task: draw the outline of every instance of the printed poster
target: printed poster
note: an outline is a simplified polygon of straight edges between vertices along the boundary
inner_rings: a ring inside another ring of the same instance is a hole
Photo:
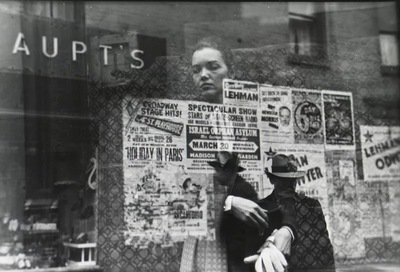
[[[339,179],[349,183],[353,186],[355,186],[355,180],[354,161],[352,160],[339,160]]]
[[[364,179],[366,181],[400,181],[400,127],[378,126],[360,126],[360,132],[362,156],[363,163]]]
[[[353,112],[352,93],[331,91],[323,91],[322,93],[324,113],[324,118],[325,144],[327,149],[354,149],[355,147],[354,123]]]
[[[321,93],[316,91],[304,90],[296,89],[292,89],[292,99],[294,115],[294,137],[295,143],[304,144],[324,144],[324,139],[322,123],[323,119],[322,114],[323,113],[322,108]]]
[[[390,224],[392,228],[391,227],[391,232],[390,236],[392,237],[393,241],[400,242],[400,208],[399,210],[400,204],[400,183],[395,181],[393,181],[389,183],[389,198],[390,202],[389,206],[390,212],[390,217],[391,221]]]
[[[124,189],[125,197],[125,241],[126,245],[146,246],[150,241],[166,244],[176,240],[182,240],[185,235],[190,235],[206,236],[208,232],[207,219],[208,212],[207,207],[208,201],[207,190],[212,184],[210,176],[206,174],[187,173],[186,168],[186,133],[184,120],[187,120],[187,102],[182,103],[173,100],[135,99],[126,96],[127,103],[123,105],[123,123],[124,127],[123,142]]]
[[[260,160],[260,132],[257,115],[257,109],[241,106],[214,104],[195,102],[188,102],[187,109],[188,114],[187,118],[186,135],[187,150],[186,155],[188,159],[193,159],[189,161],[188,170],[198,170],[202,171],[209,167],[206,162],[214,159],[218,151],[223,151],[236,152],[241,160],[242,166],[246,168],[248,163],[253,164],[255,160],[259,168],[261,167]],[[254,164],[250,166],[254,168]]]
[[[207,236],[207,202],[208,198],[206,190],[209,185],[209,176],[197,174],[182,175],[178,168],[167,164],[150,163],[138,173],[135,178],[125,180],[124,195],[125,193],[125,226],[127,230],[125,234],[125,241],[126,245],[133,245],[146,246],[150,241],[163,244],[168,244],[174,241],[182,239],[188,234],[202,236]]]
[[[363,231],[363,238],[389,237],[391,234],[391,222],[390,201],[389,197],[388,184],[384,182],[360,182],[358,187],[359,207],[362,223],[361,227]]]
[[[293,113],[291,95],[291,91],[289,88],[277,87],[266,85],[260,85],[261,106],[260,115],[260,122],[262,137],[269,142],[294,143],[293,118]]]
[[[329,230],[331,239],[334,249],[335,255],[340,258],[347,256],[353,258],[359,258],[364,257],[365,253],[364,243],[360,243],[363,239],[363,231],[361,228],[362,223],[361,219],[360,204],[357,194],[358,191],[354,165],[355,165],[355,150],[344,150],[330,150],[325,152],[328,188],[328,192],[330,203],[330,215]]]
[[[361,213],[356,200],[350,201],[342,201],[338,200],[333,203],[332,207],[333,211],[329,231],[332,244],[334,248],[335,256],[338,258],[361,258],[365,257],[365,243],[363,242],[364,236],[364,232],[362,228]]]
[[[255,109],[259,109],[259,84],[254,82],[234,80],[230,79],[223,79],[223,104],[251,107]]]
[[[303,177],[298,179],[296,190],[296,192],[303,193],[307,196],[319,200],[326,218],[329,213],[328,208],[328,199],[325,160],[324,157],[324,149],[322,145],[305,145],[266,143],[263,145],[265,148],[263,162],[265,167],[271,169],[272,161],[272,156],[279,153],[288,156],[293,155],[298,165],[298,171],[306,171],[306,175]],[[272,192],[273,188],[266,175],[264,175],[264,186],[265,184],[264,196],[268,195]],[[327,223],[329,221],[327,217],[326,219]]]

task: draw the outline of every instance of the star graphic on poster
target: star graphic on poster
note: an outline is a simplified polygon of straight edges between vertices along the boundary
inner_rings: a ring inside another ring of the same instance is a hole
[[[369,142],[367,141],[374,142],[372,140],[373,134],[370,134],[370,132],[368,130],[367,133],[363,135],[366,139],[365,142]]]
[[[265,154],[266,154],[268,158],[267,157],[267,161],[273,157],[277,152],[272,151],[272,148],[270,147],[268,152],[265,152]]]

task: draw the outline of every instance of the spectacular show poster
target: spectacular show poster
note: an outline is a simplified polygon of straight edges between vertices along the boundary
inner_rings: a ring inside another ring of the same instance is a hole
[[[296,89],[292,89],[292,99],[294,115],[294,135],[295,143],[304,144],[323,144],[324,140],[322,123],[323,119],[322,114],[323,114],[322,109],[321,92],[314,91],[308,90]]]
[[[355,149],[354,119],[353,116],[352,93],[332,91],[322,91],[323,101],[324,115],[325,144],[327,149]]]
[[[248,179],[255,188],[260,188],[260,178],[253,178],[253,171],[257,176],[261,174],[260,145],[260,137],[257,120],[257,109],[238,106],[160,99],[147,99],[137,100],[127,96],[123,105],[123,152],[125,211],[125,244],[144,246],[151,241],[167,245],[170,241],[181,241],[188,235],[215,237],[215,210],[214,203],[219,201],[214,189],[212,174],[213,170],[207,163],[215,158],[216,153],[222,150],[237,152],[242,160],[242,165],[248,169]]]
[[[262,138],[266,139],[270,142],[281,142],[292,143],[294,142],[293,121],[293,115],[291,95],[291,89],[287,88],[274,87],[269,85],[260,85],[260,94],[261,102],[260,119]]]
[[[256,108],[226,105],[208,104],[197,102],[188,102],[188,111],[186,131],[187,139],[187,158],[191,159],[207,161],[212,160],[218,151],[223,151],[236,152],[241,160],[260,160],[260,135],[258,127],[257,110]],[[195,168],[201,171],[202,168]]]
[[[360,126],[360,132],[362,156],[363,163],[364,177],[364,181],[385,181],[400,180],[400,127],[378,126]]]
[[[188,171],[202,171],[206,170],[208,166],[207,162],[214,159],[218,151],[225,151],[237,153],[241,161],[241,165],[246,168],[245,172],[239,173],[244,177],[252,184],[258,194],[262,189],[261,178],[262,170],[260,144],[260,130],[258,124],[258,109],[254,107],[237,106],[225,104],[211,104],[196,102],[189,102],[186,132],[187,140],[187,158],[191,159],[190,163],[187,167]]]

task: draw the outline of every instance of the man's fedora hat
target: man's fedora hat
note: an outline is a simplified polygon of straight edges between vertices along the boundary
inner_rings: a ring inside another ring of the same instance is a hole
[[[217,153],[215,161],[209,161],[208,164],[214,168],[221,170],[235,170],[235,168],[237,172],[241,172],[245,170],[246,169],[240,166],[239,167],[240,160],[237,154],[228,152],[226,151],[222,151]]]
[[[267,167],[264,171],[268,175],[273,175],[278,177],[289,178],[298,178],[302,177],[307,173],[304,171],[297,171],[297,162],[292,154],[288,158],[288,156],[281,154],[277,154],[272,157],[272,160],[271,173]]]

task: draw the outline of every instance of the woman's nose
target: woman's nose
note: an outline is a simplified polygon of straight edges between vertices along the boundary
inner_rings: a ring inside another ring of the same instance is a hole
[[[201,72],[201,78],[209,78],[209,71],[206,69],[202,69]]]

